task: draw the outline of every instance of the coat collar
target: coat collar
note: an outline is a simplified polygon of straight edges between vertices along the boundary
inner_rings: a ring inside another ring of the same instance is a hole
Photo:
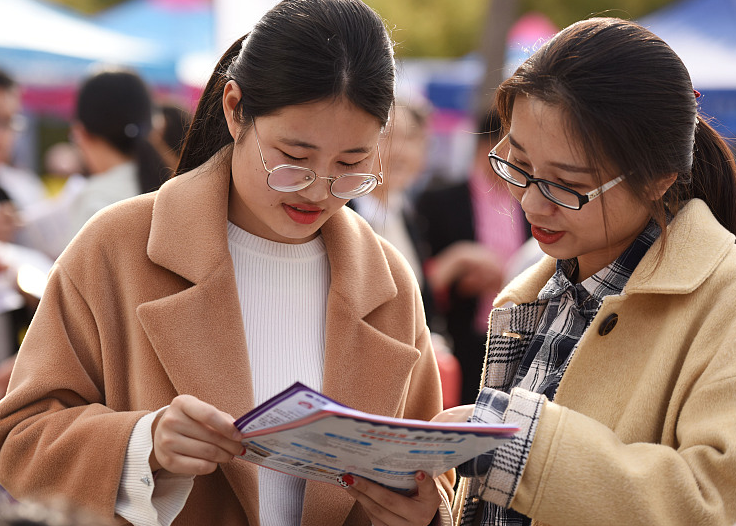
[[[230,184],[230,148],[225,148],[201,167],[166,182],[155,197],[147,252],[152,262],[184,278],[191,284],[179,292],[138,306],[138,316],[165,370],[177,392],[191,394],[236,417],[254,408],[252,378],[233,267],[227,240],[227,209]],[[373,413],[393,415],[398,412],[408,379],[419,355],[417,350],[372,327],[364,318],[399,293],[381,243],[367,223],[344,206],[321,229],[328,254],[332,278],[327,307],[327,333],[323,392],[340,402]],[[341,524],[355,502],[343,490],[310,482],[307,486],[308,505],[304,509],[303,524]],[[251,489],[258,486],[255,466],[236,460],[222,466],[250,520],[258,516],[257,496]],[[372,373],[383,369],[386,373],[379,378]],[[393,365],[389,370],[384,366],[389,359]]]
[[[701,285],[734,246],[734,235],[721,226],[712,214],[704,201],[697,199],[692,199],[681,209],[668,226],[668,235],[664,251],[661,250],[662,240],[658,239],[641,260],[623,291],[624,294],[651,293],[684,294],[691,292]],[[499,306],[532,302],[555,271],[555,259],[545,256],[540,262],[525,271],[512,281],[496,298],[494,305]]]
[[[230,181],[230,169],[231,147],[226,147],[205,163],[192,171],[169,180],[160,189],[155,197],[148,248],[148,254],[151,261],[178,274],[193,283],[200,283],[229,253],[227,238],[227,209]]]

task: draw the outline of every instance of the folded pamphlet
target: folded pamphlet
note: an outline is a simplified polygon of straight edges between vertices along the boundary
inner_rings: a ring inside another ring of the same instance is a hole
[[[409,492],[416,488],[414,477],[416,471],[424,471],[435,477],[478,455],[493,449],[513,436],[519,429],[516,425],[503,423],[485,424],[476,423],[438,422],[396,418],[370,414],[347,407],[297,382],[235,421],[235,425],[243,434],[244,453],[238,458],[272,469],[298,477],[339,485],[340,476],[349,473],[369,479],[396,491]]]

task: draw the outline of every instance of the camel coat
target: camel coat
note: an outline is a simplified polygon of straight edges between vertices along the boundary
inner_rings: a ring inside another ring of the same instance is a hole
[[[96,215],[63,253],[51,271],[49,284],[18,356],[8,395],[0,403],[0,484],[18,499],[58,493],[103,515],[112,517],[128,439],[137,419],[168,404],[177,394],[191,394],[236,417],[253,408],[253,390],[246,342],[227,235],[229,160],[227,150],[196,170],[168,181],[159,191],[118,203]],[[355,213],[343,207],[321,228],[331,267],[331,285],[328,297],[323,393],[356,409],[379,414],[428,420],[441,410],[440,380],[416,282],[406,262]],[[174,525],[259,525],[256,466],[236,458],[207,476],[196,476],[193,491]],[[360,507],[342,488],[307,481],[302,525],[370,524]],[[451,498],[452,474],[442,477],[445,501]]]
[[[703,201],[692,199],[669,224],[666,247],[657,265],[661,237],[644,256],[620,295],[606,297],[576,349],[553,402],[544,404],[528,458],[510,507],[534,519],[534,524],[561,526],[627,525],[656,526],[733,526],[736,521],[736,250],[734,236],[719,224]],[[529,328],[517,327],[522,317],[508,314],[535,299],[555,270],[555,259],[545,258],[509,285],[496,300],[496,305],[514,304],[512,309],[494,309],[491,315],[491,334],[528,334]],[[489,347],[484,374],[485,386],[505,384],[512,378],[522,353],[505,361]],[[470,515],[478,505],[479,479],[462,479],[456,505]]]

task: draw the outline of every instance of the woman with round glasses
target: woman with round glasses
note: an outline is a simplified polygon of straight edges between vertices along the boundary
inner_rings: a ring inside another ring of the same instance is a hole
[[[599,18],[576,23],[552,38],[500,85],[495,99],[508,135],[489,155],[492,168],[519,202],[546,257],[512,282],[497,298],[491,315],[482,386],[475,404],[449,410],[438,419],[517,422],[522,429],[511,442],[458,467],[463,478],[455,501],[460,524],[496,525],[733,525],[736,521],[736,246],[736,165],[726,143],[698,113],[697,95],[682,61],[661,39],[634,23],[612,18]]]
[[[441,410],[441,388],[418,287],[409,265],[356,214],[344,206],[347,200],[369,192],[383,181],[378,143],[394,99],[393,47],[379,16],[359,0],[285,0],[271,10],[223,55],[203,93],[187,137],[176,175],[157,192],[110,207],[90,221],[57,262],[34,322],[25,339],[7,395],[0,403],[0,482],[17,499],[57,493],[106,517],[117,514],[133,524],[216,525],[420,525],[448,523],[453,474],[436,479],[417,472],[418,493],[402,496],[357,477],[348,490],[263,469],[236,458],[243,450],[233,420],[298,381],[347,405],[370,413],[427,420]]]

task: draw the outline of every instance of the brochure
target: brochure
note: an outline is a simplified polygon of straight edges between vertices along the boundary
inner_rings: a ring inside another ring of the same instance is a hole
[[[514,424],[492,424],[437,422],[395,418],[366,413],[345,406],[297,382],[235,421],[235,426],[245,434],[242,440],[244,451],[240,458],[268,468],[299,477],[339,485],[339,476],[348,473],[370,479],[395,491],[410,492],[416,488],[414,473],[421,470],[435,477],[480,454],[495,448],[520,429]]]

